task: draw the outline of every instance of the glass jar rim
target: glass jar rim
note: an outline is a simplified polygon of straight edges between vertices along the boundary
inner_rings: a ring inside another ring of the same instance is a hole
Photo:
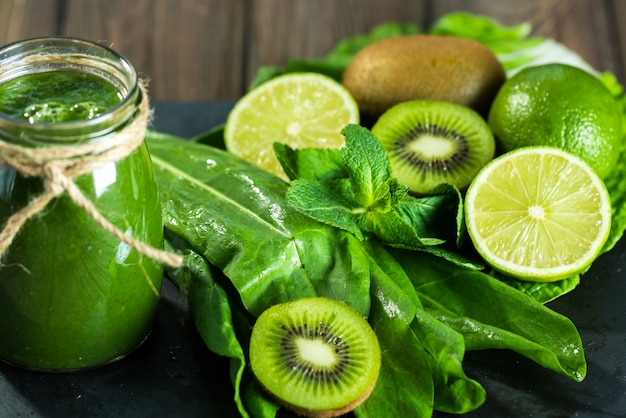
[[[133,116],[142,96],[137,73],[130,61],[117,51],[103,44],[82,38],[59,36],[48,36],[24,39],[0,46],[0,84],[27,74],[52,71],[74,71],[91,72],[112,83],[120,95],[120,102],[93,118],[89,119],[61,122],[44,122],[32,123],[0,112],[0,131],[3,125],[11,125],[12,129],[25,129],[40,138],[61,136],[73,132],[88,132],[95,136],[101,136],[103,127],[113,126],[105,131],[110,131]],[[52,60],[46,64],[34,64],[27,62],[34,57],[36,59],[46,57]],[[82,59],[79,64],[78,58]]]

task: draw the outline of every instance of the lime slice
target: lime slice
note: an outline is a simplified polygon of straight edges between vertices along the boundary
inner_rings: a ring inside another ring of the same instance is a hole
[[[341,84],[326,76],[314,73],[294,73],[277,77],[252,90],[237,102],[228,117],[225,128],[224,137],[227,150],[240,157],[266,170],[284,178],[286,177],[273,151],[273,142],[283,142],[293,148],[315,147],[328,148],[341,148],[344,144],[344,138],[341,131],[347,124],[359,124],[359,112],[356,102],[350,94]]]
[[[611,205],[609,195],[603,182],[587,163],[569,153],[553,147],[525,147],[500,156],[485,166],[468,188],[465,201],[465,209],[468,232],[478,252],[495,269],[514,277],[530,281],[545,282],[556,281],[583,271],[597,257],[608,237],[611,225]]]

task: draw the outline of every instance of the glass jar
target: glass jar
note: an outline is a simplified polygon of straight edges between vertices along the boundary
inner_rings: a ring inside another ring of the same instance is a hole
[[[0,261],[0,360],[34,370],[66,371],[93,367],[120,359],[140,345],[150,333],[157,309],[162,278],[163,264],[144,255],[105,230],[65,192],[49,202],[39,213],[27,220],[17,233]],[[126,59],[107,47],[83,40],[59,37],[30,39],[0,47],[0,141],[26,148],[71,147],[80,144],[98,144],[117,134],[145,112],[139,105],[146,99],[135,71]],[[72,179],[83,194],[111,224],[137,240],[156,248],[163,248],[163,230],[160,206],[149,154],[144,142],[119,161],[108,162]],[[26,176],[8,164],[0,165],[0,228],[4,228],[8,219],[43,193],[45,183],[42,178]],[[58,88],[57,75],[64,75],[70,82],[69,87]],[[29,92],[26,97],[2,86],[10,86]],[[107,111],[98,107],[101,101],[114,103]],[[68,116],[77,110],[83,112],[81,117]],[[83,83],[80,77],[87,77],[89,82]]]

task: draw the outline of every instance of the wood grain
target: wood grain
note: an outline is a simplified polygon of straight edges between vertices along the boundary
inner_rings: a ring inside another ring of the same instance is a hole
[[[52,0],[43,2],[34,0],[0,0],[0,44],[16,41],[25,38],[55,34],[58,30],[58,16],[60,5],[58,0]]]
[[[218,0],[203,1],[195,0],[117,0],[97,1],[67,0],[66,17],[61,33],[71,36],[79,36],[106,42],[128,58],[140,73],[151,80],[150,91],[153,98],[159,99],[195,101],[200,100],[228,100],[240,93],[241,77],[236,75],[243,73],[243,0],[222,1]]]
[[[309,58],[323,56],[342,38],[368,31],[377,24],[388,21],[411,22],[426,28],[442,15],[455,10],[462,10],[485,15],[505,24],[531,23],[534,35],[552,37],[577,52],[595,68],[614,72],[620,81],[626,82],[626,30],[618,18],[626,15],[626,1],[618,0],[285,0],[0,0],[0,45],[34,36],[61,35],[91,39],[111,46],[126,56],[143,76],[150,79],[150,93],[154,100],[233,101],[244,93],[258,68],[263,65],[284,65],[289,58]]]
[[[351,0],[317,0],[313,3],[309,0],[264,0],[253,2],[250,43],[251,49],[247,72],[248,81],[260,65],[284,65],[290,57],[299,58],[319,57],[327,54],[336,43],[345,37],[365,33],[377,24],[388,21],[412,22],[423,23],[424,2],[400,0],[375,1]],[[281,24],[267,24],[273,21]]]

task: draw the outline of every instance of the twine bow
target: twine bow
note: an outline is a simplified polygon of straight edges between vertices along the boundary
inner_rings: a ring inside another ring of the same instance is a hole
[[[153,259],[173,267],[179,267],[183,260],[180,255],[157,249],[126,234],[105,218],[98,210],[92,201],[83,194],[73,180],[77,176],[88,173],[108,163],[118,161],[129,155],[142,144],[151,115],[145,90],[142,85],[142,100],[140,104],[140,113],[131,123],[115,134],[100,141],[70,146],[56,146],[40,148],[27,148],[8,143],[0,140],[0,164],[12,167],[24,177],[38,177],[44,180],[44,189],[42,193],[8,219],[0,235],[0,260],[8,249],[25,222],[43,210],[51,200],[66,192],[75,204],[83,208],[98,225],[132,248]]]

